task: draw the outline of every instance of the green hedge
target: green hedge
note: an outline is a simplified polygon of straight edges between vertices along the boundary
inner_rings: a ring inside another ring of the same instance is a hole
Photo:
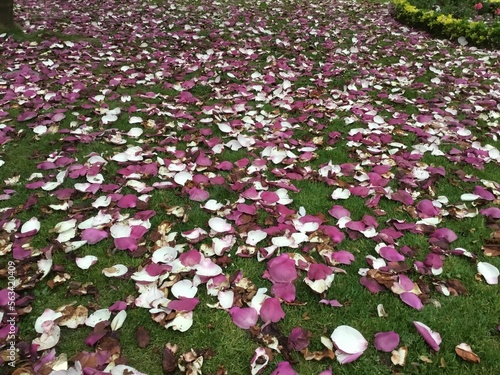
[[[491,24],[487,24],[483,22],[473,22],[468,20],[455,18],[449,14],[444,14],[437,11],[419,9],[413,5],[407,0],[392,0],[394,8],[395,18],[404,23],[420,28],[424,28],[435,34],[455,40],[464,36],[468,43],[481,46],[500,49],[500,21],[495,21]]]

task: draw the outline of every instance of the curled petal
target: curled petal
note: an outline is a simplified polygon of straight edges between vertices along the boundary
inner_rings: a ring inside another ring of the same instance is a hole
[[[418,333],[423,337],[426,342],[433,350],[437,351],[440,349],[440,345],[442,341],[442,339],[439,333],[437,332],[432,331],[428,326],[420,322],[416,321],[412,322],[416,328]]]

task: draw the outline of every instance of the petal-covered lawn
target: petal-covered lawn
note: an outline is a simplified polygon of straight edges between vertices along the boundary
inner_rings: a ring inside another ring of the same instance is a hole
[[[26,34],[0,37],[0,256],[0,363],[2,374],[254,374],[494,373],[499,364],[500,340],[499,258],[500,248],[500,53],[435,39],[393,21],[389,5],[362,1],[227,1],[40,1],[16,0],[16,21]]]

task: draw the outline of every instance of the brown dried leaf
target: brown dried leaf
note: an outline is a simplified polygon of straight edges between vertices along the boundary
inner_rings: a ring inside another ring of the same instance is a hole
[[[500,244],[492,243],[487,243],[481,247],[483,251],[485,256],[489,256],[491,257],[496,256],[500,256]]]
[[[450,290],[450,291],[453,295],[455,291],[457,295],[467,295],[468,293],[467,289],[466,288],[462,283],[462,282],[457,279],[450,279],[446,281],[446,284]]]

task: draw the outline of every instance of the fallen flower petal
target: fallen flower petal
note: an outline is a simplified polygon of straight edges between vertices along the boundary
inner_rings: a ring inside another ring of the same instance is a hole
[[[368,343],[358,330],[346,325],[341,325],[336,328],[332,333],[331,338],[336,348],[344,353],[351,354],[357,354],[361,355],[368,347]]]
[[[499,278],[500,273],[498,268],[495,266],[489,263],[485,262],[479,262],[477,265],[477,269],[478,271],[484,278],[488,284],[493,285],[498,284]]]
[[[437,332],[432,331],[428,326],[420,322],[416,321],[413,322],[413,323],[419,334],[423,337],[426,342],[433,350],[437,351],[440,349],[440,345],[442,341],[442,339],[439,333]]]
[[[235,325],[243,329],[248,329],[256,324],[258,319],[258,314],[255,309],[250,307],[246,308],[242,308],[235,306],[230,309],[229,312]]]
[[[392,352],[399,344],[400,338],[397,333],[393,331],[387,332],[380,332],[375,334],[374,343],[375,349],[386,352]]]
[[[465,343],[461,343],[455,347],[455,350],[456,354],[466,361],[476,363],[480,363],[480,359],[478,355],[474,353],[469,345]]]
[[[298,373],[294,371],[289,362],[279,362],[276,368],[270,375],[298,375]]]

